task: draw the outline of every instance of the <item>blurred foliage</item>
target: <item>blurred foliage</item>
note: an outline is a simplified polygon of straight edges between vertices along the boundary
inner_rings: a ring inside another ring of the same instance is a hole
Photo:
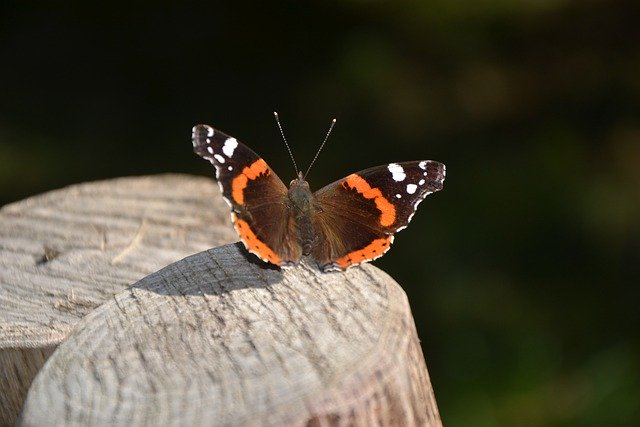
[[[190,128],[196,122],[209,123],[250,144],[287,181],[294,174],[270,113],[277,108],[299,163],[308,163],[333,116],[338,118],[336,129],[309,178],[315,189],[356,170],[392,161],[432,158],[448,164],[444,191],[426,199],[408,230],[400,234],[392,251],[376,263],[400,281],[409,295],[444,423],[450,426],[595,426],[636,425],[640,414],[640,317],[638,313],[640,266],[640,9],[638,1],[605,0],[353,1],[212,2],[198,7],[176,2],[94,3],[3,2],[0,8],[0,85],[0,201],[6,203],[71,183],[117,176],[175,171],[213,175],[209,166],[191,153]]]

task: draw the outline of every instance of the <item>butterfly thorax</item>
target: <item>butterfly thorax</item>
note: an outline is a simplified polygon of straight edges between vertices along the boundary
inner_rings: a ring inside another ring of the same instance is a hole
[[[300,172],[298,178],[291,181],[288,192],[288,197],[292,212],[294,216],[297,232],[299,242],[305,255],[309,255],[311,251],[316,235],[313,228],[312,217],[316,210],[314,203],[314,198],[308,183],[304,178],[303,174]]]

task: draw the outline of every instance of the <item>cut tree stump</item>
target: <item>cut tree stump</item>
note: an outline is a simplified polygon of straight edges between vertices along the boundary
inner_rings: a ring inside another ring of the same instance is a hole
[[[56,350],[36,378],[29,392],[19,423],[28,426],[51,425],[272,425],[359,425],[438,426],[441,422],[405,292],[387,274],[369,264],[338,273],[324,273],[306,262],[297,268],[283,271],[260,262],[238,243],[198,253],[168,266],[123,291],[78,322],[74,331]]]
[[[147,275],[188,255],[222,244],[236,241],[237,237],[230,224],[228,207],[221,198],[217,185],[210,179],[180,175],[163,175],[148,177],[124,178],[72,186],[5,206],[0,211],[0,425],[12,425],[20,411],[30,383],[49,356],[80,319],[121,290]]]

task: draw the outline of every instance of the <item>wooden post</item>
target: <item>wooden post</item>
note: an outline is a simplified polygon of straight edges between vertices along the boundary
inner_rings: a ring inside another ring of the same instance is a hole
[[[236,241],[237,237],[230,224],[228,206],[223,202],[216,184],[209,179],[180,175],[163,175],[150,177],[127,178],[77,185],[5,206],[0,210],[0,425],[12,425],[22,407],[30,383],[49,356],[82,317],[123,289],[146,275],[188,255],[225,243]]]
[[[405,294],[391,278],[370,264],[341,273],[323,274],[310,264],[285,272],[263,265],[237,244],[202,252],[147,275],[191,253],[238,239],[229,224],[228,209],[211,179],[171,175],[120,179],[74,186],[3,207],[0,211],[0,425],[12,424],[21,407],[20,425],[180,424],[257,425],[441,425],[427,371]],[[37,373],[25,404],[25,393]]]
[[[21,416],[22,425],[66,424],[75,425],[363,425],[440,425],[439,416],[406,295],[388,275],[371,265],[353,268],[344,273],[323,273],[310,264],[286,271],[266,267],[236,243],[196,254],[146,277],[92,312],[78,323],[76,329],[53,354],[32,385]]]

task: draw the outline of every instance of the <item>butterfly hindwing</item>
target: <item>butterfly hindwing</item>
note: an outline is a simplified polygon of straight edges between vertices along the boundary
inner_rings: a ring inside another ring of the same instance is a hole
[[[393,241],[394,234],[407,226],[416,210],[418,205],[427,195],[442,189],[445,176],[445,166],[438,162],[426,160],[390,164],[371,168],[348,176],[325,187],[314,193],[318,211],[314,221],[314,228],[318,234],[317,241],[311,254],[323,269],[328,270],[341,269],[377,258],[386,252]]]
[[[246,248],[265,261],[284,266],[297,262],[301,256],[301,249],[291,228],[296,226],[286,205],[287,188],[280,179],[270,168],[263,159],[245,145],[233,138],[207,125],[196,125],[192,131],[192,140],[195,153],[212,163],[216,170],[216,176],[224,198],[231,207],[234,226]]]

